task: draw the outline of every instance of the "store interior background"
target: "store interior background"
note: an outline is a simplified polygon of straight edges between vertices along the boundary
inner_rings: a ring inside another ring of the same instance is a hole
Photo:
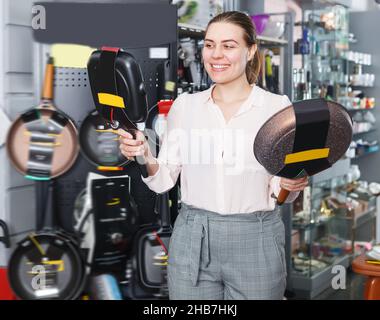
[[[279,37],[259,35],[262,58],[265,67],[258,84],[277,93],[287,94],[291,100],[325,97],[338,101],[348,109],[355,123],[353,141],[345,156],[336,165],[311,179],[311,184],[295,202],[282,208],[287,234],[286,242],[288,277],[287,299],[363,299],[365,276],[355,275],[350,265],[356,257],[380,241],[380,151],[380,112],[377,104],[380,100],[380,45],[378,38],[380,15],[380,5],[373,0],[314,1],[310,0],[226,0],[217,2],[226,10],[242,10],[252,15],[269,14],[271,20],[283,23],[284,28]],[[35,202],[33,182],[26,180],[11,167],[5,149],[5,124],[8,118],[9,124],[19,113],[39,103],[46,46],[34,42],[30,18],[33,0],[2,0],[0,10],[0,115],[1,119],[0,152],[0,218],[8,224],[11,236],[12,249],[6,249],[0,244],[0,275],[4,274],[13,247],[35,226]],[[205,14],[198,22],[189,20],[178,25],[178,46],[182,51],[178,51],[178,74],[177,93],[205,90],[211,84],[201,67],[199,51],[201,47],[204,28],[208,18]],[[347,271],[348,278],[346,290],[335,290],[331,288],[334,265],[342,265]],[[134,1],[57,1],[49,2],[130,3]],[[273,74],[268,73],[270,63]],[[61,99],[65,91],[56,98]],[[163,4],[169,1],[155,1]]]

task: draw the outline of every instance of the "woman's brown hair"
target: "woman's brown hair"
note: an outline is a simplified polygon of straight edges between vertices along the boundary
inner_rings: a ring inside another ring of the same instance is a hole
[[[219,22],[225,22],[233,24],[242,28],[244,32],[244,39],[246,43],[249,48],[255,44],[257,45],[256,33],[256,29],[250,17],[246,14],[242,12],[238,11],[228,11],[220,14],[212,18],[209,22],[206,29],[207,34],[207,30],[211,24]],[[260,56],[258,48],[257,49],[254,56],[247,64],[246,69],[246,75],[249,83],[252,84],[257,82],[259,75],[261,64],[260,60]]]

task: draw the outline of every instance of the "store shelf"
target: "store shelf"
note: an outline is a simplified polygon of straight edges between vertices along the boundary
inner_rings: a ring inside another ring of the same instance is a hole
[[[357,160],[362,158],[368,155],[374,154],[379,152],[380,150],[380,149],[378,149],[376,150],[364,153],[353,158],[351,159],[353,160]]]
[[[358,85],[350,84],[351,87],[364,88],[375,88],[375,86],[362,85]]]
[[[311,182],[312,186],[313,186],[318,183],[329,180],[339,177],[343,176],[348,172],[350,165],[350,159],[345,157],[336,162],[333,166],[311,177]]]
[[[372,129],[360,132],[353,133],[353,135],[354,137],[359,136],[364,134],[374,132],[378,130],[375,128]]]
[[[354,221],[353,228],[358,228],[363,225],[366,224],[376,217],[375,216],[376,208],[374,207],[372,208],[371,208],[366,212],[358,217],[355,217]]]
[[[356,123],[366,123],[367,124],[371,122],[368,121],[363,121],[365,120],[359,121],[358,121],[354,119],[352,120]]]
[[[351,257],[350,255],[346,255],[341,257],[337,256],[333,264],[329,265],[324,269],[320,271],[309,276],[298,273],[293,271],[291,272],[292,280],[292,288],[295,292],[298,298],[302,298],[311,299],[331,286],[331,281],[335,274],[331,271],[334,265],[338,265],[342,266],[346,268],[349,266]]]
[[[178,23],[178,32],[180,37],[186,37],[199,38],[203,38],[204,36],[205,29],[204,27],[188,24],[182,23]]]
[[[357,214],[353,217],[351,217],[336,215],[335,217],[338,219],[349,221],[353,221],[353,225],[352,226],[353,228],[357,228],[367,223],[372,219],[376,216],[375,215],[376,207],[372,207],[363,213]]]
[[[315,9],[313,10],[321,9],[325,9],[331,6],[336,5],[341,5],[346,7],[350,7],[351,3],[351,1],[347,0],[325,0],[321,1],[309,0],[301,0],[303,1],[298,1],[304,10],[309,9]]]
[[[291,228],[298,230],[303,230],[310,229],[325,225],[329,222],[334,219],[346,220],[350,221],[351,219],[353,222],[353,226],[356,228],[366,223],[374,217],[374,213],[376,209],[375,207],[372,207],[363,213],[354,217],[350,217],[344,216],[337,214],[332,215],[326,219],[306,224],[298,223],[293,222],[293,227]]]
[[[336,216],[332,216],[324,220],[323,220],[315,222],[311,222],[307,224],[297,223],[293,222],[292,228],[298,230],[305,230],[320,227],[318,226],[322,226],[328,223],[331,219],[335,217]]]
[[[278,46],[287,45],[288,43],[289,42],[285,39],[273,38],[259,35],[258,37],[257,35],[257,40],[259,40],[260,44],[269,45],[274,45]]]
[[[355,62],[354,60],[348,59],[348,58],[344,56],[342,56],[338,57],[334,58],[334,59],[347,61],[348,63],[352,63],[357,65],[368,66],[370,67],[374,65],[370,64],[369,64],[361,62]]]
[[[361,62],[356,62],[352,60],[350,60],[346,58],[342,57],[341,59],[342,59],[348,62],[348,63],[352,63],[358,65],[371,67],[372,65],[373,64],[368,64]]]
[[[355,113],[353,112],[364,112],[374,110],[374,108],[367,108],[369,109],[361,108],[354,109],[352,108],[347,108],[345,109],[349,112]]]
[[[178,24],[179,34],[182,37],[184,37],[203,38],[206,28],[189,24],[179,23]],[[257,36],[257,40],[263,45],[268,46],[280,46],[287,45],[289,40],[262,36],[258,35],[260,36]]]

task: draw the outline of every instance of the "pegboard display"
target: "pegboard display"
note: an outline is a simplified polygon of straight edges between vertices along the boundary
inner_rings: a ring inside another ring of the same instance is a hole
[[[87,73],[86,69],[78,68],[58,68],[55,73],[54,86],[59,88],[64,87],[73,87],[75,88],[86,87],[88,86],[88,82]]]

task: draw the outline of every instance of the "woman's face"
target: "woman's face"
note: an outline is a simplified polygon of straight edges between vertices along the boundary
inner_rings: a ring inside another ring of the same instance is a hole
[[[244,30],[240,27],[230,23],[224,22],[217,22],[210,25],[205,36],[204,47],[202,52],[205,68],[212,81],[216,83],[228,83],[244,75],[245,76],[246,65],[248,61],[252,59],[256,50],[256,46],[254,45],[249,49],[243,37],[244,35]]]

